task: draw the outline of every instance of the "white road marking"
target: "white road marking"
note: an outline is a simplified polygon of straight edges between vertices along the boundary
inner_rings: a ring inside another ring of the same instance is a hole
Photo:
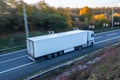
[[[16,69],[24,67],[35,63],[36,62],[31,62],[17,67],[16,67],[6,70],[0,72],[0,74],[2,74]]]
[[[116,33],[111,33],[113,34],[108,34],[108,36],[112,36],[118,34]]]
[[[31,62],[17,67],[16,67],[6,70],[0,72],[0,74],[2,74],[13,70],[27,66],[33,64],[37,62]],[[118,37],[110,38],[109,40],[120,38],[120,36],[116,36]],[[101,41],[94,43],[97,44],[107,41],[105,40]]]
[[[23,56],[11,59],[0,62],[0,64],[11,61],[19,59],[24,57],[28,57],[27,56],[28,55]]]
[[[108,40],[112,40],[115,39],[120,38],[120,36],[116,36],[118,37],[115,37],[104,40],[94,43],[97,44],[104,42]]]
[[[22,49],[24,50],[21,50],[13,52],[8,53],[1,55],[0,54],[0,58],[2,56],[10,55],[16,53],[23,51],[26,51],[26,49]]]
[[[95,37],[95,39],[103,38],[103,36],[98,36],[100,37]]]
[[[119,31],[120,29],[116,29],[118,30],[114,30],[105,32],[98,33],[94,35],[96,36],[101,34],[110,33],[115,31]]]

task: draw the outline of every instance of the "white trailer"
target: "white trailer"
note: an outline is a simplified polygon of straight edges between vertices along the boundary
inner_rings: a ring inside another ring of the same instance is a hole
[[[35,60],[42,57],[49,58],[55,57],[71,51],[78,49],[83,48],[83,46],[92,46],[94,43],[94,33],[93,31],[79,30],[73,30],[75,31],[71,31],[59,33],[46,35],[42,36],[27,38],[27,50],[29,57],[30,57]]]

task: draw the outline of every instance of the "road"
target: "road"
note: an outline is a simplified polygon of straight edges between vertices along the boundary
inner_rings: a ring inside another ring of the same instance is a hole
[[[115,30],[107,32],[106,32],[95,34],[95,45],[92,47],[87,48],[80,50],[72,52],[68,54],[66,54],[62,56],[57,57],[52,59],[40,61],[38,62],[34,62],[30,59],[28,58],[26,50],[22,50],[6,54],[2,55],[0,55],[0,80],[18,80],[23,78],[27,76],[37,72],[50,66],[52,66],[56,64],[61,63],[65,61],[73,59],[79,56],[81,56],[87,54],[89,52],[91,52],[104,47],[108,45],[109,44],[116,43],[114,42],[120,41],[120,28],[119,30]]]

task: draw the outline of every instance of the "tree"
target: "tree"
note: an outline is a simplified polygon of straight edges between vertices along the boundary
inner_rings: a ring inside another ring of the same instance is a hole
[[[17,8],[16,7],[18,4],[19,3],[15,0],[5,0],[5,1],[9,7],[13,8]]]
[[[7,12],[8,8],[8,6],[6,2],[4,1],[6,0],[0,0],[0,12],[1,14],[5,14]]]
[[[48,21],[48,25],[49,29],[54,30],[58,30],[59,31],[61,29],[65,29],[63,28],[67,27],[66,19],[60,15],[56,14],[50,14],[48,15],[46,20]]]
[[[42,30],[44,29],[45,30],[49,30],[49,29],[53,30],[64,29],[66,26],[67,28],[68,23],[67,25],[67,19],[61,15],[60,15],[56,13],[49,13],[40,12],[32,14],[29,18],[31,24],[32,22],[32,26],[33,26],[37,29],[38,28]]]
[[[120,22],[120,16],[115,16],[114,19],[115,22]]]
[[[29,21],[33,24],[31,25],[35,25],[37,29],[37,27],[38,25],[40,29],[46,29],[44,30],[53,29],[56,30],[54,29],[58,30],[61,26],[61,29],[68,27],[67,26],[71,27],[72,25],[72,21],[69,14],[69,10],[68,9],[58,8],[51,7],[49,6],[43,1],[42,2],[40,1],[37,5],[37,12],[35,12],[31,15],[29,19],[31,20]],[[33,20],[34,18],[34,22]]]
[[[58,8],[57,10],[57,14],[61,15],[62,16],[66,19],[68,26],[68,27],[72,27],[72,20],[69,14],[69,9],[68,8],[64,9],[62,8]]]
[[[118,13],[117,13],[112,14],[116,17],[120,17],[120,14]]]
[[[84,7],[81,9],[80,10],[79,16],[80,14],[80,16],[83,15],[89,16],[90,14],[90,9],[86,6]]]
[[[79,14],[81,19],[84,19],[81,21],[84,21],[87,25],[88,21],[89,23],[92,18],[92,10],[86,6],[81,9],[80,10]]]
[[[98,14],[100,15],[96,14],[98,15],[94,15],[94,19],[97,20],[101,20],[105,19],[105,15],[103,14]]]
[[[69,8],[63,9],[65,8],[57,8],[59,9],[52,7],[51,7],[46,3],[43,1],[35,5],[30,5],[26,3],[25,2],[27,13],[27,14],[29,29],[32,30],[38,29],[42,30],[57,29],[55,30],[63,29],[69,26],[70,27],[72,26],[72,22],[71,18],[69,14]],[[7,33],[17,32],[24,31],[24,24],[22,4],[21,0],[20,1],[12,0],[0,0],[0,32]]]

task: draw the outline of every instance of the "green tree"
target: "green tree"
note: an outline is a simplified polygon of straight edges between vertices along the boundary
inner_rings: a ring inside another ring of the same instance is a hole
[[[6,13],[8,9],[8,5],[6,4],[5,0],[0,0],[0,12],[1,14],[5,14]]]
[[[58,30],[63,29],[67,27],[66,19],[60,15],[56,14],[49,14],[47,18],[48,24],[49,29],[56,30]]]
[[[68,26],[71,26],[72,22],[72,21],[68,13],[68,10],[67,9],[59,8],[57,9],[53,7],[48,6],[44,1],[39,3],[38,4],[36,9],[38,10],[36,11],[29,17],[30,21],[32,24],[32,25],[36,26],[36,28],[48,30],[51,29],[58,30],[60,27],[62,29]]]
[[[67,7],[66,9],[62,8],[58,8],[57,10],[57,14],[61,15],[62,16],[66,19],[68,26],[68,27],[72,27],[72,20],[69,14],[69,9]]]

